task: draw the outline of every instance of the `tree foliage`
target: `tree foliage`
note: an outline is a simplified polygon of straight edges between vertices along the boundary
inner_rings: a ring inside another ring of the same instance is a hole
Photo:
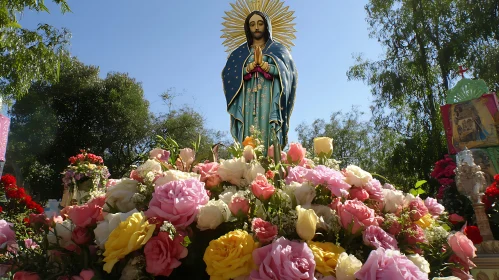
[[[384,49],[384,59],[377,61],[364,60],[361,56],[357,57],[356,63],[347,73],[349,79],[362,80],[371,86],[371,91],[374,98],[372,108],[373,120],[376,130],[389,129],[398,133],[401,139],[395,147],[393,154],[387,163],[400,171],[399,177],[411,180],[415,182],[419,179],[428,179],[432,165],[446,153],[442,123],[439,108],[444,102],[445,94],[458,78],[457,68],[461,65],[469,67],[473,76],[479,76],[492,85],[497,85],[497,62],[499,21],[498,17],[499,1],[440,0],[436,1],[412,0],[372,0],[366,5],[367,21],[370,25],[371,37],[379,41]]]
[[[84,65],[74,59],[69,63],[63,65],[59,83],[53,84],[44,82],[33,84],[29,91],[29,95],[15,103],[11,111],[12,116],[11,133],[9,139],[7,163],[18,166],[30,187],[46,197],[58,197],[61,190],[61,179],[59,173],[67,166],[69,157],[79,152],[79,149],[88,149],[95,154],[103,154],[111,173],[119,176],[123,175],[125,169],[138,160],[145,144],[144,136],[151,132],[151,118],[141,85],[128,75],[120,73],[109,73],[105,79],[100,79],[98,68]]]
[[[21,97],[27,93],[32,81],[56,81],[58,77],[61,62],[67,58],[67,46],[69,42],[70,34],[66,29],[59,30],[47,24],[40,24],[37,29],[31,30],[21,27],[17,20],[17,16],[27,10],[31,10],[39,12],[49,12],[48,8],[44,5],[44,1],[30,0],[0,0],[0,90],[4,98],[9,99],[16,99]],[[63,13],[70,11],[70,8],[65,0],[53,0],[54,3],[58,5]]]
[[[333,138],[333,142],[334,148],[332,157],[337,160],[341,161],[340,168],[343,168],[350,164],[357,165],[368,171],[382,175],[390,180],[392,173],[389,167],[384,165],[388,158],[393,152],[394,145],[397,141],[396,135],[388,130],[384,130],[376,131],[374,127],[370,121],[363,119],[364,113],[360,111],[354,106],[350,111],[346,112],[338,111],[332,113],[330,118],[327,122],[322,119],[316,119],[310,125],[304,122],[299,125],[296,129],[300,143],[309,151],[313,151],[313,139],[322,136]]]

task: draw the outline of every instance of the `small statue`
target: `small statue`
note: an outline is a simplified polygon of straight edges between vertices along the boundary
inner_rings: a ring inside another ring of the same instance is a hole
[[[246,137],[251,135],[250,126],[260,131],[265,151],[273,142],[272,136],[274,131],[279,143],[283,148],[286,144],[289,127],[289,121],[294,104],[297,80],[297,73],[290,53],[285,45],[273,39],[273,29],[269,15],[259,10],[269,6],[267,2],[276,2],[272,0],[252,2],[240,0],[232,7],[249,7],[254,11],[243,11],[235,13],[227,13],[230,17],[245,14],[244,27],[245,40],[232,51],[222,72],[222,77],[227,106],[227,110],[230,115],[231,134],[237,142],[242,143]],[[286,12],[283,17],[278,17],[282,26],[282,19],[293,14]],[[231,31],[225,29],[226,37],[230,37]],[[232,28],[237,30],[237,25]],[[277,29],[283,31],[282,27]]]
[[[478,226],[485,245],[486,241],[494,240],[490,227],[487,215],[485,211],[485,207],[481,200],[485,190],[486,182],[484,175],[479,166],[475,164],[471,151],[466,148],[457,154],[456,183],[458,191],[469,198],[473,204]]]

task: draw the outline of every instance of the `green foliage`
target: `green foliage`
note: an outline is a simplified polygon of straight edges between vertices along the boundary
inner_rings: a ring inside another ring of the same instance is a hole
[[[390,129],[396,133],[399,139],[385,165],[393,167],[392,172],[400,175],[395,180],[414,182],[419,178],[428,179],[433,163],[446,153],[443,130],[439,107],[444,103],[445,95],[458,76],[458,66],[462,64],[470,68],[473,75],[480,75],[488,84],[497,85],[497,72],[494,68],[497,64],[497,45],[499,21],[497,15],[499,1],[474,1],[460,0],[428,1],[414,0],[406,1],[396,0],[388,1],[372,0],[366,5],[367,21],[370,26],[370,36],[381,43],[385,51],[383,59],[378,61],[364,60],[361,55],[356,58],[356,63],[347,73],[349,79],[365,81],[370,86],[374,99],[372,108],[373,122],[377,130]],[[435,193],[437,189],[430,189],[430,193]]]
[[[337,160],[341,161],[340,167],[343,168],[350,164],[357,165],[366,170],[380,174],[384,174],[388,179],[392,180],[391,176],[394,172],[388,172],[394,167],[384,165],[387,159],[393,152],[393,147],[397,140],[396,136],[392,131],[383,129],[376,131],[373,124],[369,121],[361,119],[364,113],[353,107],[351,111],[344,113],[340,111],[332,113],[329,123],[322,119],[317,119],[310,125],[306,123],[301,123],[296,129],[299,140],[303,146],[309,151],[313,151],[313,139],[322,136],[333,138],[333,153],[332,157]],[[387,181],[385,177],[380,179]]]
[[[423,185],[427,183],[427,181],[425,180],[420,180],[415,184],[414,188],[410,189],[410,193],[415,196],[421,195],[426,193],[426,192],[422,187]]]
[[[16,16],[26,10],[32,10],[40,12],[49,12],[48,8],[44,5],[44,1],[28,0],[16,0],[12,1],[0,0],[0,90],[4,98],[9,99],[18,99],[27,93],[32,82],[35,81],[48,81],[55,82],[58,78],[61,63],[67,59],[67,46],[69,42],[70,34],[66,29],[58,30],[51,26],[44,24],[40,24],[36,30],[29,30],[21,27],[17,21]],[[60,6],[62,13],[69,12],[70,8],[65,0],[53,0],[54,3]]]
[[[8,146],[7,163],[19,169],[26,180],[25,185],[30,185],[32,190],[39,193],[45,198],[60,197],[62,189],[60,172],[69,164],[68,158],[82,149],[88,149],[93,153],[104,155],[104,159],[112,175],[120,178],[140,156],[148,146],[146,137],[151,131],[151,118],[141,85],[126,74],[111,73],[104,79],[99,78],[97,67],[87,66],[75,60],[63,65],[59,84],[34,83],[26,97],[16,102],[11,111],[12,116],[11,133]]]

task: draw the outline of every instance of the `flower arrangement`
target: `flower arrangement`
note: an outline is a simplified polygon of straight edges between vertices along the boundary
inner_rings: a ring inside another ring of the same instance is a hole
[[[485,205],[491,228],[493,234],[495,239],[499,241],[499,189],[498,185],[499,181],[499,174],[494,175],[494,181],[491,185],[486,188],[482,201]]]
[[[79,154],[68,159],[70,163],[63,172],[63,182],[65,194],[64,195],[62,205],[69,205],[75,203],[81,203],[88,200],[88,193],[92,191],[103,189],[110,174],[107,168],[104,164],[102,157],[89,153],[82,149]]]
[[[468,277],[476,249],[468,237],[461,232],[450,232],[445,208],[433,198],[424,199],[403,192],[388,184],[383,185],[368,172],[353,164],[342,170],[334,169],[335,161],[329,160],[332,150],[332,141],[328,139],[315,141],[314,158],[299,144],[291,143],[287,153],[271,146],[268,150],[269,158],[263,155],[264,148],[257,139],[245,139],[245,146],[231,147],[234,158],[212,162],[195,163],[195,150],[185,149],[172,153],[159,148],[152,151],[148,159],[131,172],[131,177],[107,181],[104,194],[90,193],[87,202],[65,207],[61,212],[61,217],[32,221],[34,228],[41,233],[42,239],[36,256],[45,256],[17,262],[10,270],[15,276],[29,274],[40,279],[124,279],[149,279],[153,277],[175,279],[424,279],[451,276]]]

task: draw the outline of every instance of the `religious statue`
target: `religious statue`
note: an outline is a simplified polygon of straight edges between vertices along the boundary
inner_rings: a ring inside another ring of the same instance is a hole
[[[289,47],[294,29],[290,23],[292,12],[287,12],[287,6],[283,11],[282,4],[276,0],[259,1],[239,0],[236,5],[233,5],[234,9],[243,8],[243,13],[236,11],[226,14],[230,17],[225,19],[230,23],[224,25],[230,29],[237,29],[236,19],[243,14],[247,15],[244,19],[244,30],[245,40],[231,51],[222,73],[222,77],[227,106],[227,110],[230,115],[231,134],[237,142],[242,143],[245,137],[252,134],[251,130],[252,126],[261,133],[261,139],[266,150],[273,142],[274,132],[281,147],[286,146],[289,127],[289,121],[294,104],[297,80],[297,73],[290,53],[286,45],[274,39],[272,20],[270,14],[283,14],[279,19],[279,30],[290,35],[285,38],[284,34],[280,34]],[[232,37],[230,32],[226,32],[226,38]],[[268,12],[264,12],[267,7]],[[234,46],[234,41],[230,42]]]

